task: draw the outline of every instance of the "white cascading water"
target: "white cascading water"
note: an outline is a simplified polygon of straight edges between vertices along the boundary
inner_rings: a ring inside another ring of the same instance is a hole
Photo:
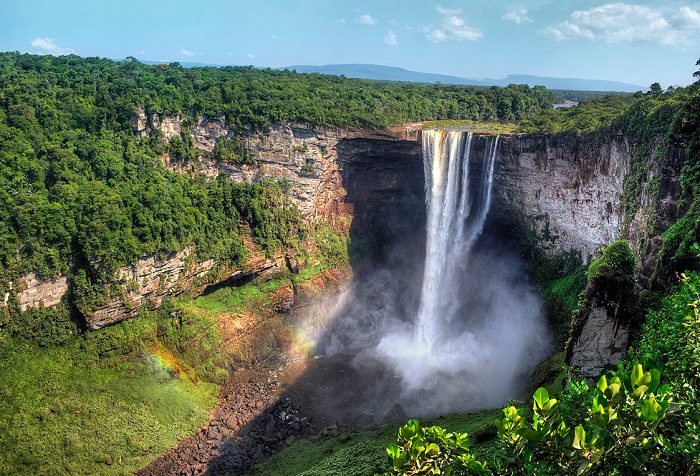
[[[471,132],[436,130],[425,130],[423,134],[423,150],[426,186],[427,221],[427,238],[424,274],[415,335],[417,347],[427,353],[440,338],[440,331],[454,318],[455,308],[451,305],[459,277],[459,272],[464,269],[474,242],[481,233],[490,207],[494,168],[498,145],[499,137],[489,137],[482,165],[482,176],[478,182],[481,189],[475,195],[476,203],[472,203],[469,172],[470,168],[473,136]]]
[[[446,375],[471,374],[471,378],[493,367],[492,375],[503,375],[508,382],[501,382],[504,393],[509,388],[519,365],[515,362],[502,366],[497,339],[514,344],[512,348],[523,349],[530,344],[529,332],[519,331],[524,340],[518,343],[519,335],[510,332],[500,333],[502,326],[511,326],[514,331],[523,324],[519,311],[505,310],[503,314],[493,316],[500,304],[487,304],[485,308],[469,309],[467,313],[479,313],[480,317],[471,328],[464,329],[464,322],[471,320],[474,316],[465,315],[463,305],[466,292],[474,292],[475,280],[483,279],[477,271],[483,272],[483,263],[472,270],[473,246],[482,231],[490,208],[495,164],[499,140],[498,136],[477,136],[465,131],[427,130],[423,132],[423,148],[427,213],[425,265],[418,313],[410,328],[392,330],[379,341],[377,352],[393,364],[409,390],[434,388],[438,381]],[[490,277],[479,291],[481,300],[490,303],[499,293],[508,291],[499,284],[494,286]],[[534,320],[538,312],[532,302],[523,300],[527,315],[532,308],[532,315],[522,317]],[[482,155],[474,152],[476,139],[486,142]],[[511,302],[504,298],[503,303]]]
[[[501,406],[510,399],[519,397],[531,371],[548,353],[549,337],[536,289],[530,283],[519,256],[498,239],[479,241],[491,206],[499,137],[473,134],[465,131],[425,130],[423,134],[423,156],[425,177],[426,239],[422,278],[416,274],[415,252],[410,248],[398,248],[387,268],[380,267],[357,282],[340,296],[333,296],[317,315],[333,317],[327,324],[319,328],[323,333],[321,353],[343,367],[350,363],[350,370],[330,374],[327,384],[312,387],[328,391],[314,400],[324,405],[335,401],[332,414],[347,413],[350,422],[371,415],[380,420],[395,402],[410,416],[433,415]],[[303,331],[314,342],[319,331]],[[386,220],[402,220],[387,215]],[[355,394],[356,400],[344,400]],[[397,278],[397,273],[410,273]]]

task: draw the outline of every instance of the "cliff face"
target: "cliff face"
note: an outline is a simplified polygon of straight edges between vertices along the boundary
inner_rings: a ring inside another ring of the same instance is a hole
[[[21,311],[42,305],[46,307],[51,307],[59,304],[68,290],[68,283],[66,277],[59,277],[55,279],[42,279],[35,273],[30,273],[19,280],[19,291],[17,297]]]
[[[342,181],[340,191],[343,199],[342,209],[352,215],[351,238],[355,241],[364,242],[370,246],[364,257],[374,262],[385,259],[391,252],[409,254],[415,257],[417,262],[422,263],[426,220],[423,159],[421,143],[417,141],[401,141],[391,142],[383,140],[355,138],[343,140],[336,148],[338,156],[338,172]]]
[[[350,217],[355,236],[371,234],[373,243],[385,248],[408,238],[422,244],[425,222],[423,162],[419,131],[401,127],[386,131],[352,130],[296,124],[277,124],[265,132],[238,134],[231,130],[222,117],[202,118],[187,126],[180,117],[150,114],[139,108],[133,115],[132,128],[139,137],[154,136],[166,141],[188,129],[200,157],[187,163],[163,158],[167,166],[180,172],[214,177],[223,174],[237,181],[256,181],[265,177],[289,180],[291,197],[309,222],[335,222],[341,217]],[[641,200],[635,216],[625,228],[622,199],[623,184],[633,165],[634,147],[623,136],[602,140],[536,136],[503,136],[501,140],[495,176],[494,197],[489,223],[512,233],[516,221],[525,218],[541,235],[540,245],[552,253],[571,250],[579,251],[584,259],[617,238],[627,236],[643,260],[643,274],[650,277],[660,245],[658,236],[678,215],[675,202],[679,192],[678,177],[684,157],[682,148],[669,147],[666,158],[651,158],[647,174],[641,180]],[[239,269],[229,269],[211,260],[198,261],[191,247],[174,254],[145,256],[132,265],[118,270],[113,279],[122,292],[85,318],[91,327],[97,328],[133,317],[141,306],[158,307],[164,296],[188,290],[197,295],[208,285],[234,277],[281,270],[282,256],[271,260],[254,259]],[[64,276],[50,282],[29,274],[21,279],[16,295],[21,308],[56,305],[66,295],[69,285]],[[256,164],[219,163],[209,156],[219,137],[236,137],[252,155]],[[416,258],[425,250],[415,245]]]
[[[622,192],[624,179],[629,169],[631,149],[624,138],[616,138],[601,143],[569,140],[561,138],[530,136],[505,137],[500,148],[498,165],[495,178],[496,202],[494,208],[497,220],[508,221],[512,216],[527,217],[543,237],[548,240],[548,251],[555,253],[572,250],[581,252],[582,258],[586,259],[601,247],[608,244],[621,236],[623,231]]]
[[[344,194],[341,170],[343,160],[339,159],[337,146],[343,141],[352,139],[397,142],[419,140],[419,132],[397,127],[387,132],[363,129],[345,129],[289,123],[273,125],[270,130],[253,132],[245,134],[237,133],[227,126],[223,117],[208,118],[202,116],[189,129],[195,147],[201,151],[197,160],[184,163],[165,158],[166,164],[174,170],[214,177],[223,174],[236,181],[254,182],[263,178],[286,179],[291,185],[290,196],[305,217],[313,221],[324,219],[332,220],[334,216],[343,211]],[[137,110],[132,120],[132,127],[136,134],[143,136],[158,134],[164,141],[183,131],[181,117],[153,114],[148,118],[143,110]],[[256,164],[240,164],[219,162],[211,159],[209,154],[220,137],[236,137],[253,156]]]
[[[287,179],[291,186],[290,195],[306,218],[311,222],[322,221],[333,223],[341,216],[352,216],[356,207],[367,212],[396,204],[396,198],[413,197],[410,202],[400,201],[405,210],[422,205],[422,166],[418,134],[399,130],[388,132],[326,128],[294,124],[278,124],[266,132],[256,132],[240,138],[255,159],[255,165],[218,163],[209,157],[218,137],[235,136],[222,118],[202,118],[189,127],[193,143],[201,152],[197,160],[185,163],[164,159],[167,166],[182,173],[201,174],[213,178],[221,174],[238,181],[255,181],[264,178]],[[157,308],[165,296],[178,294],[184,291],[197,295],[209,286],[224,281],[282,272],[286,265],[284,254],[268,260],[256,252],[252,243],[247,243],[251,257],[241,268],[227,267],[213,260],[197,261],[195,249],[188,247],[176,253],[146,255],[131,265],[118,269],[114,275],[111,297],[107,303],[84,314],[87,325],[96,329],[134,317],[142,307]],[[42,305],[46,307],[57,305],[70,291],[67,277],[44,281],[33,273],[20,278],[16,294],[21,310]],[[149,114],[138,108],[132,119],[133,131],[140,136],[155,135],[165,141],[181,133],[186,128],[180,117]],[[371,162],[371,174],[359,173]],[[0,304],[4,307],[12,294],[8,292]],[[373,225],[386,228],[382,222],[374,220]]]
[[[687,151],[683,144],[670,144],[662,148],[664,154],[658,155],[653,152],[640,164],[639,179],[639,202],[633,217],[630,221],[626,235],[633,249],[637,250],[640,261],[639,278],[643,286],[653,288],[663,284],[666,270],[660,269],[656,259],[663,244],[661,236],[686,210],[688,204],[681,201],[680,173],[685,163]]]
[[[662,243],[661,235],[682,213],[678,201],[681,192],[680,173],[685,161],[685,148],[677,143],[662,147],[663,155],[652,151],[647,157],[639,157],[637,145],[620,135],[604,139],[587,137],[580,138],[535,136],[521,136],[507,136],[502,138],[495,176],[495,192],[492,223],[503,226],[512,226],[514,219],[525,218],[536,227],[542,240],[539,244],[552,253],[572,250],[580,252],[584,260],[606,245],[619,238],[627,239],[641,262],[640,277],[646,286],[655,271],[656,259]],[[631,188],[638,187],[638,197],[624,197],[625,182]],[[628,208],[634,211],[626,217],[625,200]]]

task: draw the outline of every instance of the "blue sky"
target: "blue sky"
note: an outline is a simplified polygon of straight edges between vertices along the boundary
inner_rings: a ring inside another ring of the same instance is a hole
[[[619,2],[564,0],[503,1],[499,0],[299,0],[2,0],[0,7],[0,50],[57,54],[76,53],[80,55],[119,58],[133,56],[142,59],[220,64],[249,64],[275,67],[294,64],[369,63],[475,78],[500,78],[509,73],[619,80],[645,86],[657,80],[664,86],[690,83],[700,51],[700,1],[653,1]]]

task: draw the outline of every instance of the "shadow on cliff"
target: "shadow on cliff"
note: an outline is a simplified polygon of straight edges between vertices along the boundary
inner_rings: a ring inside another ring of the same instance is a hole
[[[318,348],[327,351],[339,346],[351,353],[335,355],[331,358],[311,358],[307,367],[293,383],[286,385],[278,399],[225,442],[219,454],[209,460],[207,475],[238,474],[250,470],[246,461],[258,463],[282,449],[289,436],[299,437],[304,428],[287,428],[284,421],[271,422],[288,401],[317,430],[337,422],[348,426],[357,427],[377,422],[374,408],[361,408],[362,402],[375,391],[371,385],[394,386],[401,383],[378,366],[361,370],[352,365],[352,343],[335,341],[336,336],[348,335],[348,329],[337,330],[351,322],[367,323],[366,316],[347,319],[348,314],[367,311],[365,307],[357,308],[349,296],[361,296],[392,308],[390,312],[407,316],[414,312],[420,292],[425,252],[425,197],[421,142],[357,138],[342,140],[336,147],[343,188],[348,192],[341,207],[352,216],[348,249],[353,278],[346,288],[337,291],[315,306],[305,307],[305,316],[291,316],[292,325],[312,325],[304,331],[312,334]],[[378,282],[389,282],[386,295],[376,296]],[[308,323],[308,312],[319,313],[320,322]],[[257,449],[250,449],[250,435],[259,436]],[[327,320],[330,315],[347,317],[341,320]],[[388,310],[379,309],[377,319]]]

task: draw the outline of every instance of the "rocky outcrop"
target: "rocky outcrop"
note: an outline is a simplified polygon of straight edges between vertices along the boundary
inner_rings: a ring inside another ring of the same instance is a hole
[[[68,291],[68,282],[65,276],[61,276],[55,279],[44,279],[40,277],[35,273],[30,273],[20,278],[19,283],[19,291],[17,295],[18,304],[21,311],[36,307],[51,307],[60,303]]]
[[[145,137],[155,134],[159,134],[162,140],[167,141],[176,135],[180,135],[182,131],[181,123],[181,119],[179,115],[172,116],[155,113],[147,114],[144,108],[139,106],[133,113],[131,119],[133,132],[140,137]]]
[[[385,131],[358,129],[346,129],[293,123],[275,124],[265,131],[236,132],[227,125],[224,117],[209,118],[203,115],[188,128],[194,146],[202,152],[196,160],[182,163],[165,157],[166,164],[171,168],[180,172],[198,174],[214,178],[223,173],[236,181],[254,182],[266,178],[287,180],[290,185],[289,196],[305,217],[312,221],[326,220],[333,221],[335,216],[343,212],[344,193],[337,146],[343,141],[351,139],[397,142],[415,142],[420,140],[420,132],[410,127],[395,127]],[[157,135],[165,141],[182,132],[186,128],[180,117],[153,113],[148,117],[142,108],[137,110],[132,117],[132,129],[140,136]],[[236,137],[245,147],[255,160],[255,164],[240,164],[215,161],[209,155],[220,137]]]
[[[610,313],[606,307],[595,301],[586,308],[583,315],[579,316],[582,323],[578,336],[572,344],[567,360],[568,364],[579,369],[579,375],[588,379],[595,379],[606,369],[622,361],[626,356],[630,338],[630,325],[615,319]]]
[[[629,169],[630,149],[624,137],[616,137],[606,141],[569,139],[560,137],[530,136],[511,136],[503,138],[497,163],[494,213],[497,219],[507,222],[514,216],[528,217],[548,244],[548,249],[552,254],[572,250],[580,251],[584,259],[593,254],[601,247],[620,237],[623,232],[622,192],[624,179]]]
[[[219,264],[213,259],[195,262],[194,247],[188,247],[178,252],[161,255],[154,254],[142,258],[132,265],[118,269],[114,277],[114,282],[117,289],[110,292],[114,297],[94,311],[86,314],[86,321],[93,330],[119,322],[135,316],[142,307],[153,309],[159,307],[165,296],[179,294],[186,290],[195,295],[200,294],[208,285],[231,279],[253,277],[280,272],[284,266],[284,256],[272,260],[261,256],[250,258],[242,268],[217,269]]]

